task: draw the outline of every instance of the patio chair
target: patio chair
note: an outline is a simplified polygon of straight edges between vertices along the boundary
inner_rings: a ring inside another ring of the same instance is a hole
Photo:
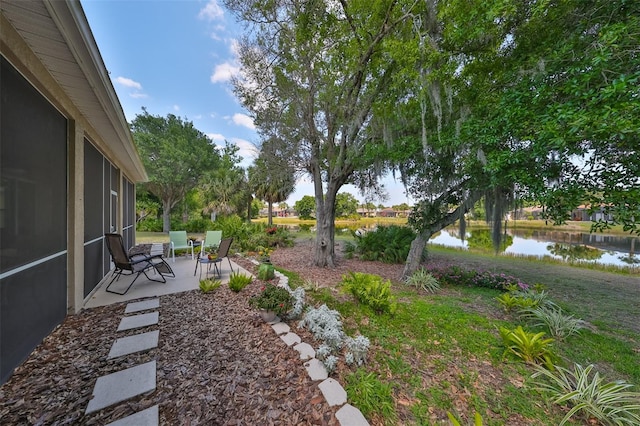
[[[150,255],[140,254],[128,255],[121,235],[114,233],[107,233],[105,236],[105,241],[115,267],[112,273],[113,277],[105,289],[106,292],[122,295],[126,294],[141,274],[144,274],[148,280],[156,282],[166,283],[165,275],[176,276],[170,267],[162,258],[162,254]],[[121,275],[131,275],[135,273],[136,276],[124,292],[113,291],[109,289],[113,282],[119,279]],[[160,279],[153,279],[146,272],[152,269],[159,274]]]
[[[174,263],[175,261],[175,250],[186,249],[191,251],[191,257],[193,261],[194,257],[194,246],[193,241],[187,239],[187,231],[169,231],[170,243],[170,247],[169,249]]]
[[[222,231],[207,231],[205,238],[201,246],[201,252],[205,252],[209,249],[215,250],[219,247],[222,237]]]
[[[207,264],[208,271],[213,264],[213,268],[218,278],[221,278],[221,271],[218,265],[221,264],[223,259],[227,257],[232,273],[233,269],[230,260],[228,257],[230,247],[233,241],[233,238],[226,238],[221,240],[218,249],[216,257],[214,259],[210,259],[201,251],[198,255],[196,262],[196,266],[194,272],[194,276],[196,275],[199,265],[200,267],[200,278],[202,278],[202,265]]]

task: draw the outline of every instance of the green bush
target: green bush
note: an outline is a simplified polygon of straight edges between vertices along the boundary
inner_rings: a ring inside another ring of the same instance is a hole
[[[345,291],[352,294],[360,303],[370,306],[376,313],[394,313],[397,307],[395,299],[391,293],[391,284],[389,280],[384,281],[381,277],[376,275],[356,272],[350,272],[349,274],[342,277],[342,285]]]
[[[436,293],[440,288],[440,284],[437,278],[436,278],[422,267],[413,273],[406,281],[406,285],[412,286],[418,289],[421,289],[427,292]]]
[[[163,228],[163,224],[162,219],[158,218],[145,218],[136,224],[136,230],[142,232],[162,232]]]
[[[517,326],[514,330],[510,330],[504,327],[500,327],[499,332],[506,347],[505,353],[511,353],[515,355],[519,358],[528,363],[541,363],[551,369],[553,368],[552,358],[554,357],[551,346],[554,340],[550,338],[545,338],[545,333],[531,333],[524,330],[521,326]]]
[[[640,393],[628,391],[633,386],[621,380],[605,383],[596,371],[591,378],[590,374],[594,366],[590,365],[585,368],[575,363],[573,372],[558,365],[554,371],[538,367],[532,378],[537,379],[541,376],[547,380],[536,380],[537,389],[550,393],[554,403],[559,404],[569,403],[571,408],[559,425],[564,424],[575,415],[581,412],[585,413],[585,424],[591,424],[588,417],[594,417],[603,424],[610,425],[640,425]]]
[[[356,239],[356,252],[363,260],[380,261],[387,263],[401,263],[405,262],[409,252],[412,241],[415,239],[415,232],[408,227],[395,225],[389,226],[380,226],[374,230],[366,233],[362,236]]]
[[[513,288],[524,290],[528,289],[529,285],[515,277],[504,274],[505,273],[498,274],[488,271],[482,271],[470,270],[454,265],[440,267],[433,267],[429,268],[429,272],[437,278],[441,284],[454,285],[472,287],[481,287],[500,290],[504,291]]]
[[[559,340],[563,340],[568,336],[579,333],[587,325],[583,320],[576,318],[571,315],[565,315],[560,307],[556,306],[543,306],[532,309],[528,309],[521,313],[524,318],[533,322],[533,326],[543,326],[547,328],[551,336]]]
[[[229,287],[233,292],[239,292],[242,290],[253,281],[253,277],[236,272],[230,274]]]
[[[210,219],[204,218],[198,218],[196,219],[190,219],[187,223],[183,224],[182,229],[186,230],[189,233],[204,233],[208,230],[215,229],[214,224]]]

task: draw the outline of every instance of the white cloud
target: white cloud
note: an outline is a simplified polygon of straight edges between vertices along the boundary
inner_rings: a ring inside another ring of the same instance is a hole
[[[119,84],[126,87],[133,88],[138,90],[142,90],[142,86],[140,83],[128,78],[119,76],[121,77],[117,77],[115,81]]]
[[[173,110],[176,111],[180,111],[180,106],[178,105],[173,105]]]
[[[232,116],[231,118],[234,124],[241,126],[243,126],[252,130],[255,130],[256,128],[252,118],[245,114],[237,113]]]
[[[134,92],[129,95],[129,96],[135,99],[139,99],[148,98],[148,95],[144,93],[138,92]]]
[[[205,20],[212,21],[218,19],[222,19],[224,16],[224,12],[222,8],[218,5],[217,0],[210,0],[207,4],[199,13],[198,17]]]
[[[243,158],[241,165],[245,167],[250,165],[253,161],[258,156],[259,152],[258,148],[250,142],[246,140],[238,138],[230,138],[230,142],[238,146],[239,150],[238,154]]]
[[[216,66],[213,73],[210,78],[212,83],[223,82],[227,82],[231,80],[231,78],[240,73],[240,67],[235,66],[228,62],[224,63]]]
[[[223,136],[225,135],[214,133],[208,133],[207,136],[212,140],[215,142],[223,142],[227,139]]]

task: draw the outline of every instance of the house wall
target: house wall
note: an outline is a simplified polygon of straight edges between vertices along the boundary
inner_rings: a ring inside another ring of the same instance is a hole
[[[110,269],[109,257],[104,244],[104,232],[113,231],[122,233],[128,245],[135,244],[135,186],[127,171],[118,166],[123,160],[115,156],[109,140],[103,140],[74,102],[6,19],[0,15],[0,202],[0,384],[5,382],[15,369],[48,334],[70,314],[78,312],[91,293]]]

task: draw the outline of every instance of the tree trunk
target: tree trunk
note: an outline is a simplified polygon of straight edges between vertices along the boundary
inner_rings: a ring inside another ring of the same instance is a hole
[[[316,240],[314,258],[314,265],[321,267],[335,267],[335,252],[334,247],[335,225],[335,197],[338,189],[328,189],[326,196],[324,197],[316,195],[316,211],[317,225]]]
[[[271,226],[272,226],[273,222],[272,217],[273,213],[272,212],[272,202],[270,201],[268,201],[268,225]]]
[[[168,233],[171,229],[170,228],[170,220],[171,202],[168,200],[164,200],[162,201],[163,209],[162,215],[163,221],[163,231],[164,233]]]
[[[426,231],[421,233],[412,241],[410,250],[407,257],[402,275],[401,280],[404,281],[412,275],[418,268],[422,259],[422,256],[427,242],[430,238],[433,233],[430,231]]]

